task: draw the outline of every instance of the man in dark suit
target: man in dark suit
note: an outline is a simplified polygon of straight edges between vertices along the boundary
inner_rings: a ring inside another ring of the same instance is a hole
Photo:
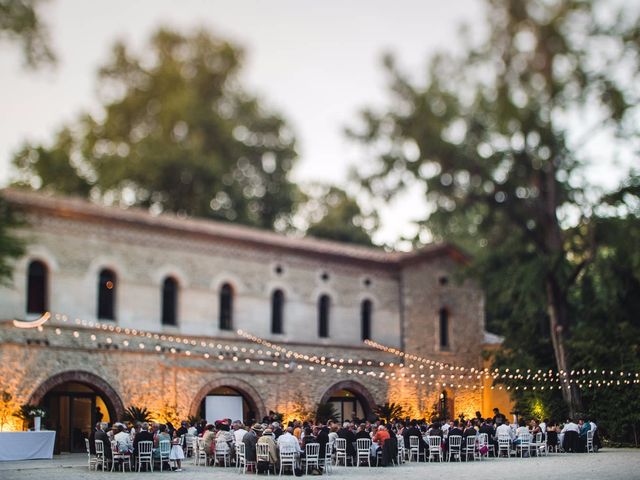
[[[449,431],[447,439],[445,443],[446,452],[448,453],[449,449],[449,438],[452,436],[463,436],[463,431],[460,427],[460,425],[459,420],[454,420],[453,425],[453,427],[449,429]]]
[[[139,446],[140,441],[149,441],[153,442],[153,434],[149,430],[149,423],[145,422],[141,424],[141,429],[135,436],[133,444],[133,453],[136,458],[138,456]]]
[[[419,441],[418,443],[419,447],[419,451],[420,455],[424,452],[425,448],[428,448],[426,443],[424,442],[422,433],[418,427],[418,424],[416,420],[412,420],[410,423],[410,427],[404,429],[403,434],[404,445],[407,450],[410,448],[410,437],[414,436],[418,437]]]
[[[110,441],[106,431],[108,424],[103,422],[96,423],[96,427],[94,435],[94,440],[89,443],[93,448],[93,452],[95,455],[95,441],[101,441],[104,446],[104,452],[105,458],[111,460],[112,456],[112,450]]]
[[[344,422],[343,427],[339,429],[337,433],[338,437],[346,440],[346,451],[347,457],[350,457],[352,462],[356,454],[356,450],[354,445],[356,441],[355,435],[349,422]]]

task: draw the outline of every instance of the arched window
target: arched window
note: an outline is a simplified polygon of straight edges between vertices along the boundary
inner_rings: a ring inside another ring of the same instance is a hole
[[[271,309],[271,334],[283,334],[283,320],[284,298],[284,294],[282,290],[278,289],[273,292],[272,296]]]
[[[219,304],[219,328],[222,330],[232,330],[232,318],[233,296],[233,291],[231,285],[225,282],[220,289]]]
[[[323,295],[319,297],[318,306],[318,333],[319,337],[324,338],[329,337],[329,329],[330,307],[330,297],[327,295]]]
[[[371,324],[372,306],[372,302],[369,300],[364,300],[361,304],[361,337],[362,341],[371,339]]]
[[[439,329],[440,345],[440,349],[445,350],[449,348],[449,333],[448,310],[445,308],[441,308],[439,311]]]
[[[46,266],[42,261],[34,260],[28,265],[27,286],[27,313],[40,314],[44,313],[47,309],[47,283],[48,271]]]
[[[177,310],[178,282],[172,277],[166,277],[163,283],[162,290],[162,318],[161,316],[162,325],[177,326]]]
[[[116,277],[115,273],[109,269],[104,269],[99,272],[98,291],[98,310],[97,315],[98,319],[109,320],[115,320]]]

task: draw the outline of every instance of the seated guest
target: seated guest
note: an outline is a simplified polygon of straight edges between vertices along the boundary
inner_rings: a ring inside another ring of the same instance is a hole
[[[130,434],[126,432],[122,424],[118,424],[117,426],[113,426],[116,432],[113,437],[116,442],[116,446],[119,453],[132,453],[133,447]]]
[[[167,431],[167,426],[161,423],[158,427],[157,433],[154,437],[154,448],[153,453],[154,459],[159,460],[160,456],[160,441],[168,441],[170,445],[171,437]],[[171,468],[167,460],[166,467]],[[170,446],[168,450],[170,451]]]
[[[259,424],[254,424],[249,432],[245,434],[242,440],[245,446],[245,454],[247,462],[256,462],[256,447],[259,436],[262,434],[263,430],[262,426]]]
[[[347,456],[353,458],[356,454],[356,450],[354,445],[356,441],[355,434],[353,431],[353,425],[349,422],[344,422],[342,428],[337,431],[338,437],[346,440],[346,450]]]
[[[241,421],[237,420],[239,421],[234,421],[232,427],[234,435],[234,442],[235,444],[242,443],[244,435],[248,432],[244,425]]]
[[[598,430],[595,418],[590,418],[589,421],[592,431],[594,432],[593,437],[593,442],[594,450],[597,451],[602,448],[601,443],[599,437]]]
[[[530,433],[528,427],[526,426],[526,422],[524,418],[520,418],[518,422],[518,427],[515,432],[515,438],[516,436],[514,443],[518,445],[520,444],[522,440],[521,440],[523,435],[527,435]]]
[[[268,445],[269,451],[269,462],[274,465],[278,463],[278,454],[276,441],[273,432],[271,428],[266,428],[261,436],[257,439],[257,445],[264,444]]]
[[[324,457],[326,449],[326,446],[329,442],[329,428],[326,426],[321,426],[318,430],[316,437],[317,441],[320,445],[320,457]]]
[[[580,443],[579,445],[580,451],[584,452],[586,451],[587,437],[588,433],[591,429],[591,426],[589,422],[582,418],[577,422],[580,429],[579,434],[579,439]]]
[[[339,428],[338,424],[332,422],[331,426],[329,428],[330,430],[328,435],[329,437],[329,442],[335,444],[335,439],[339,438],[337,433]]]
[[[297,439],[293,434],[293,427],[288,427],[285,431],[281,436],[277,438],[277,444],[280,451],[287,449],[295,451],[297,453],[301,453],[300,445]]]
[[[207,455],[211,455],[215,453],[215,440],[216,436],[215,429],[214,425],[210,424],[207,424],[204,433],[202,437],[203,446],[205,451]]]
[[[371,439],[369,432],[367,432],[365,428],[365,424],[359,424],[357,432],[355,436],[357,442],[357,439]]]
[[[107,459],[112,459],[112,450],[110,440],[106,432],[105,431],[108,427],[107,423],[103,422],[99,422],[96,426],[94,437],[94,441],[89,445],[93,445],[94,449],[93,453],[95,454],[95,442],[100,440],[103,444],[103,448],[104,454]]]
[[[513,441],[515,436],[514,431],[509,425],[509,421],[505,418],[504,417],[501,424],[497,426],[496,431],[496,438],[500,437],[501,436],[508,436],[511,442]]]
[[[465,429],[463,433],[463,439],[465,439],[470,436],[475,437],[477,436],[477,431],[475,426],[473,422],[472,421],[468,421]]]
[[[440,422],[437,422],[437,421],[432,424],[430,429],[428,431],[428,435],[431,436],[437,436],[444,437]],[[449,431],[449,435],[461,434],[462,432],[458,427],[458,431],[461,433],[456,433],[456,431],[451,431],[454,429],[450,428]],[[459,424],[457,420],[454,423],[454,427]],[[421,439],[422,437],[422,433],[424,432],[421,432]]]
[[[215,442],[220,443],[222,442],[227,444],[230,450],[232,448],[234,443],[235,437],[230,431],[229,424],[225,421],[223,421],[218,424],[219,429],[216,435]]]
[[[140,425],[140,431],[137,433],[133,442],[133,452],[134,456],[138,456],[139,444],[142,441],[149,441],[153,442],[154,438],[152,433],[149,432],[149,425],[146,421]]]
[[[389,439],[390,435],[385,425],[380,425],[372,440],[375,443],[381,448],[383,448],[385,441]]]
[[[567,452],[575,452],[579,451],[579,439],[580,427],[570,419],[568,419],[565,424],[561,432],[564,435],[562,448]]]

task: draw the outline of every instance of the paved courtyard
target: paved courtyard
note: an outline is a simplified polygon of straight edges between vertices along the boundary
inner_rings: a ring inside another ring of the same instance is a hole
[[[400,477],[404,480],[430,480],[437,479],[476,480],[502,478],[512,478],[516,480],[542,479],[547,480],[559,479],[566,480],[615,480],[640,479],[640,450],[626,449],[607,449],[596,454],[553,454],[547,457],[518,459],[491,459],[487,461],[462,463],[426,464],[407,463],[399,467],[381,468],[335,468],[330,476],[336,480],[365,480]],[[126,473],[88,472],[86,465],[86,455],[75,454],[71,455],[56,456],[53,460],[46,460],[15,462],[0,462],[0,480],[25,479],[62,479],[66,480],[81,479],[145,479],[175,477],[182,477],[186,479],[217,479],[224,480],[240,477],[234,469],[195,467],[187,460],[183,472]]]

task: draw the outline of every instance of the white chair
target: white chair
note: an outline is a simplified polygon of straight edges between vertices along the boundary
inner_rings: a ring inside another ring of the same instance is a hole
[[[511,455],[511,444],[510,446],[511,441],[510,437],[507,435],[499,435],[498,438],[498,457],[500,457],[502,452],[506,453],[508,459]]]
[[[366,460],[369,467],[371,467],[370,457],[371,439],[361,438],[356,440],[357,465],[359,467],[362,460]]]
[[[153,473],[153,458],[152,454],[153,442],[151,441],[141,441],[138,443],[137,460],[137,471],[140,472],[142,465],[147,464]]]
[[[444,461],[443,460],[442,451],[441,447],[442,439],[440,436],[428,436],[429,454],[429,463],[433,457],[437,457],[440,462]]]
[[[116,467],[116,463],[119,463],[124,474],[125,470],[125,466],[129,466],[129,471],[132,472],[132,463],[131,465],[132,457],[131,452],[128,451],[124,452],[120,452],[118,447],[118,443],[113,439],[110,443],[111,453],[112,451],[111,463],[111,467],[110,471],[113,471]]]
[[[209,465],[209,454],[205,447],[204,440],[201,438],[195,437],[192,442],[193,446],[193,457],[195,465],[200,465],[201,461],[204,466]]]
[[[295,474],[296,460],[296,452],[292,447],[283,446],[280,450],[280,463],[279,474],[281,477],[283,470],[289,467],[293,476]]]
[[[258,463],[263,462],[267,463],[267,472],[268,476],[272,467],[275,475],[275,464],[272,463],[270,459],[269,449],[269,445],[262,443],[258,443],[256,446],[256,459]],[[217,449],[217,444],[216,447]]]
[[[461,461],[462,452],[461,451],[462,440],[462,436],[458,435],[450,435],[448,438],[448,444],[449,448],[448,455],[448,460],[450,463],[452,456],[456,460]]]
[[[336,453],[335,458],[335,465],[338,466],[340,461],[342,461],[344,466],[347,466],[347,443],[346,439],[338,438],[335,442],[335,449]]]
[[[104,442],[100,440],[95,440],[94,442],[96,451],[95,464],[95,470],[97,471],[98,466],[100,466],[103,472],[105,470],[105,466],[108,467],[109,465],[109,458],[106,457],[104,451]]]
[[[586,447],[587,453],[595,453],[594,444],[593,446],[594,431],[590,429],[587,433],[587,438]]]
[[[160,471],[163,471],[164,462],[169,462],[169,458],[170,454],[171,446],[170,440],[160,440],[159,445],[159,457]]]
[[[464,451],[465,455],[465,459],[468,460],[470,455],[474,461],[478,455],[476,447],[476,436],[467,436],[465,443],[465,449]]]
[[[482,461],[483,457],[488,459],[489,453],[491,446],[488,439],[488,434],[484,433],[480,433],[478,439],[478,449],[479,459]],[[485,453],[482,452],[484,446],[486,449]]]
[[[310,466],[315,466],[318,470],[320,469],[319,458],[319,451],[320,445],[317,443],[310,443],[305,446],[305,473],[308,474]]]
[[[243,475],[246,472],[248,465],[255,465],[255,462],[247,462],[246,457],[245,449],[245,445],[242,441],[236,445],[236,465],[238,472],[242,471]]]
[[[424,449],[420,454],[420,450],[419,446],[420,438],[417,436],[410,436],[409,441],[410,439],[409,452],[409,461],[413,461],[414,455],[417,462],[419,462],[421,454],[422,455],[426,463],[426,453]]]
[[[547,456],[546,435],[541,432],[535,434],[535,439],[532,445],[536,453],[536,456],[543,456],[541,455]]]
[[[187,433],[185,436],[183,445],[185,446],[185,450],[184,451],[185,457],[189,457],[189,456],[193,455],[195,446],[193,440],[199,437]]]
[[[397,459],[396,461],[398,465],[404,463],[405,459],[405,453],[404,438],[401,434],[396,436],[397,442],[397,448],[398,450],[397,455]]]
[[[333,451],[333,442],[328,442],[325,446],[324,456],[322,460],[321,464],[323,468],[323,474],[326,472],[328,475],[331,471]]]
[[[85,437],[85,442],[86,450],[88,458],[88,466],[89,470],[97,469],[96,468],[96,460],[95,456],[91,454],[90,450],[90,446],[89,439]]]
[[[524,451],[527,451],[528,456],[530,456],[531,444],[531,434],[527,433],[523,433],[518,437],[518,441],[516,444],[516,457],[519,449],[521,459],[524,455]]]
[[[231,451],[229,446],[226,442],[222,441],[223,442],[216,442],[215,447],[215,456],[214,463],[218,461],[218,465],[222,459],[222,466],[227,467],[231,462],[231,457],[230,459]]]

